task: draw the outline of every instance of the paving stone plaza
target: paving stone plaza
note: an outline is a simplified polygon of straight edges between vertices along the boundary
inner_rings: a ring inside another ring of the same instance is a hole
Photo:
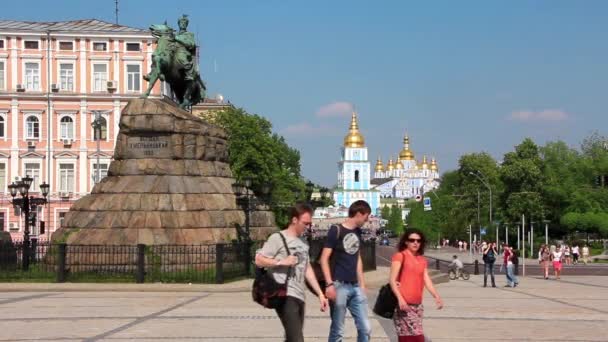
[[[249,281],[241,281],[222,288],[208,285],[179,285],[131,284],[123,285],[101,284],[0,284],[0,341],[282,341],[282,328],[273,311],[263,309],[253,302],[248,291]],[[520,287],[514,289],[494,288],[481,288],[481,276],[472,276],[470,281],[452,281],[437,286],[447,306],[441,311],[435,309],[430,297],[425,298],[426,313],[425,332],[434,341],[605,341],[608,334],[608,285],[604,276],[566,276],[561,282],[530,277],[522,278]],[[326,341],[330,322],[327,314],[319,311],[315,298],[309,295],[305,331],[306,341]],[[372,317],[373,341],[394,341],[392,322]],[[356,333],[352,320],[348,320],[346,341],[356,341]],[[372,303],[380,281],[374,281],[374,287],[368,291]],[[389,269],[382,267],[371,276],[379,279]],[[32,289],[24,292],[16,289]]]

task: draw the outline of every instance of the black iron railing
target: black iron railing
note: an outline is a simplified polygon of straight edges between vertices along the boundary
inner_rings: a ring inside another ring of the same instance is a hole
[[[29,253],[24,253],[24,244],[20,242],[0,242],[0,281],[112,282],[217,283],[248,277],[253,274],[253,259],[257,250],[262,247],[263,241],[192,245],[163,245],[147,246],[142,244],[136,245],[96,245],[54,244],[47,241],[31,244]],[[361,254],[365,271],[376,269],[375,254],[375,244],[372,240],[362,244]],[[311,260],[315,262],[325,243],[324,239],[309,240]],[[29,254],[30,258],[28,270],[23,270],[23,256]]]

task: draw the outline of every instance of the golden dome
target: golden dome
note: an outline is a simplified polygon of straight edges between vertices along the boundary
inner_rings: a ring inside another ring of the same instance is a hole
[[[389,159],[389,161],[387,165],[387,170],[390,171],[394,170],[394,164],[392,159],[393,158]]]
[[[410,150],[409,142],[409,138],[406,134],[403,141],[404,146],[402,150],[399,154],[399,159],[404,160],[414,160],[414,154],[412,150]]]
[[[378,172],[383,172],[384,170],[384,166],[382,161],[380,157],[379,156],[377,162],[375,166],[375,171]]]
[[[431,171],[438,171],[438,166],[434,157],[433,157],[431,161],[431,163],[430,167]]]
[[[429,165],[428,165],[426,156],[423,156],[422,167],[424,169],[428,169]]]
[[[403,165],[400,159],[398,157],[397,161],[398,160],[395,166],[396,169],[403,169]]]
[[[348,148],[348,147],[353,148],[360,148],[365,146],[364,138],[359,131],[356,113],[353,111],[352,115],[349,133],[345,136],[344,141],[344,146]]]

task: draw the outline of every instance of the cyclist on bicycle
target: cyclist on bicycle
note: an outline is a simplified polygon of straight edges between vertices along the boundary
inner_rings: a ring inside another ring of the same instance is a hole
[[[462,270],[464,266],[461,260],[459,260],[457,255],[453,255],[453,260],[448,266],[450,270],[454,270],[456,274],[456,277],[457,279],[460,275],[461,271]]]

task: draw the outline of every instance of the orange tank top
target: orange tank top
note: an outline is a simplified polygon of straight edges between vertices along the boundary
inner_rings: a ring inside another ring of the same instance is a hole
[[[404,250],[406,251],[395,253],[392,258],[392,262],[396,261],[401,262],[401,268],[399,281],[400,285],[399,290],[405,301],[409,304],[421,304],[423,295],[424,285],[424,276],[427,266],[427,262],[425,256],[413,256],[410,251]]]

